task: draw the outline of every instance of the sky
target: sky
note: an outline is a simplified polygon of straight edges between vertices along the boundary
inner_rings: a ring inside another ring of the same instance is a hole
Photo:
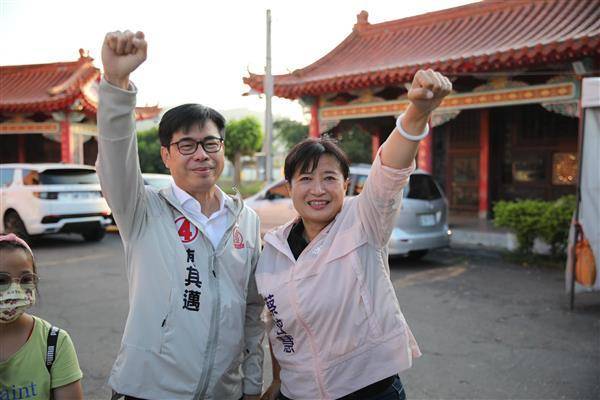
[[[470,3],[474,0],[302,0],[212,0],[171,0],[167,1],[109,0],[100,1],[76,0],[0,0],[0,65],[33,64],[77,60],[80,48],[88,50],[96,66],[101,68],[100,50],[105,33],[116,30],[144,31],[148,44],[149,52],[147,61],[131,75],[138,88],[138,106],[157,105],[168,108],[186,102],[202,103],[222,111],[241,108],[257,111],[264,111],[265,99],[256,95],[241,96],[250,90],[241,80],[249,72],[264,74],[266,50],[266,9],[272,9],[272,74],[287,73],[311,64],[329,52],[351,33],[357,14],[362,10],[368,11],[370,23],[382,22]],[[273,115],[300,120],[307,120],[298,101],[273,98]]]

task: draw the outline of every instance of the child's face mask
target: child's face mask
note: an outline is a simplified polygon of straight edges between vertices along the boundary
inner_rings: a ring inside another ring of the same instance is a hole
[[[23,288],[19,283],[13,282],[8,289],[0,293],[0,323],[9,323],[14,321],[20,317],[26,310],[34,305],[36,300],[35,293],[35,289],[31,288]]]

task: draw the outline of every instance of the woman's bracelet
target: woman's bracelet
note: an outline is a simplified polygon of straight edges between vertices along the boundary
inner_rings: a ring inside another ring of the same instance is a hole
[[[400,114],[402,115],[399,115],[396,121],[396,127],[401,136],[402,136],[408,140],[417,142],[423,139],[428,135],[430,130],[429,128],[429,124],[426,124],[426,125],[423,132],[419,135],[418,136],[412,135],[408,133],[403,129],[401,124],[402,118],[405,114]]]

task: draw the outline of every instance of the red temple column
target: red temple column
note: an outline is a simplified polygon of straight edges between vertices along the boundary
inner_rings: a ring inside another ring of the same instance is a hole
[[[490,138],[489,113],[489,109],[482,109],[480,115],[480,142],[479,171],[479,188],[478,192],[479,196],[479,208],[478,212],[479,218],[484,219],[488,218],[489,188],[489,142]]]
[[[380,136],[379,131],[376,131],[371,134],[372,152],[372,161],[374,161],[376,157],[379,148],[381,144]]]
[[[61,127],[61,162],[66,163],[72,163],[73,161],[72,153],[73,147],[73,143],[69,118],[68,113],[65,117],[65,120],[61,121],[60,125]]]
[[[317,138],[320,136],[319,125],[319,98],[317,95],[314,102],[311,106],[311,119],[309,127],[309,136],[312,137]]]
[[[433,136],[433,128],[430,128],[429,135],[424,139],[420,142],[419,147],[417,158],[417,164],[418,168],[423,170],[429,173],[433,172]]]
[[[25,163],[26,161],[26,139],[25,134],[20,134],[17,136],[18,156],[18,162],[21,163]]]

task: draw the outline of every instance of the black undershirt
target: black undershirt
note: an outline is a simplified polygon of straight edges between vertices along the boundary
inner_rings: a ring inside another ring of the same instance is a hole
[[[308,246],[309,242],[304,238],[303,234],[304,230],[304,226],[302,220],[294,224],[288,236],[287,242],[290,248],[296,261],[304,249]]]

